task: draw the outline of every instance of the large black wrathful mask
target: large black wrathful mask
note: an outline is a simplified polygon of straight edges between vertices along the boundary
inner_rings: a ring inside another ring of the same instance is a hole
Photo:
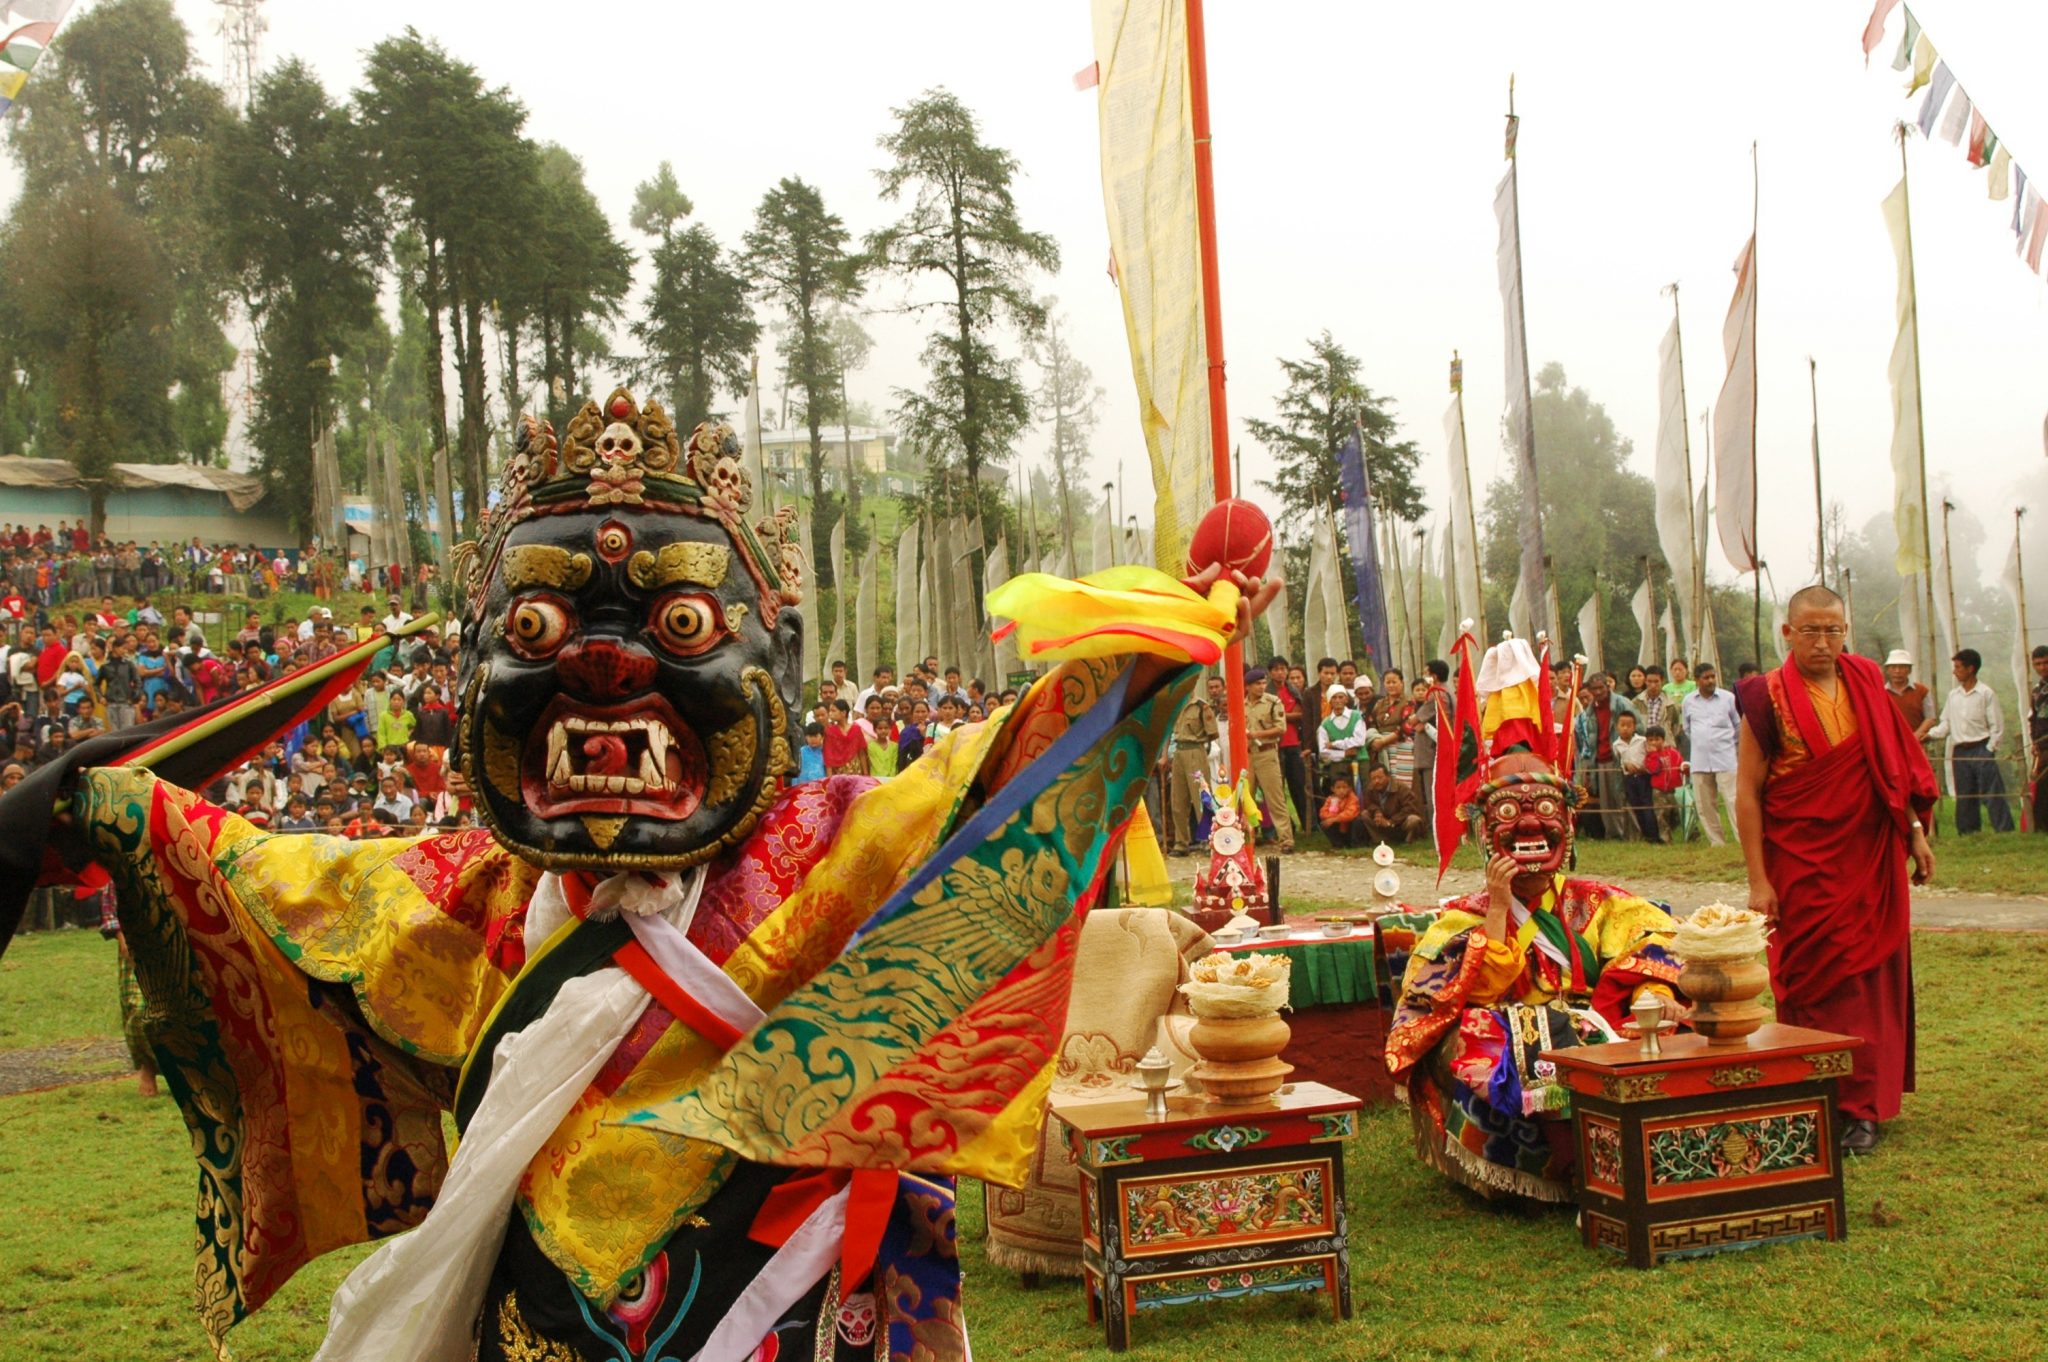
[[[730,428],[706,424],[682,446],[656,403],[640,407],[621,389],[574,417],[559,450],[549,426],[528,420],[481,542],[457,550],[457,580],[468,590],[460,697],[461,764],[485,821],[500,841],[525,860],[555,869],[680,868],[706,860],[745,837],[774,796],[779,778],[794,766],[790,716],[799,706],[802,557],[790,540],[791,510],[748,526],[751,493]]]

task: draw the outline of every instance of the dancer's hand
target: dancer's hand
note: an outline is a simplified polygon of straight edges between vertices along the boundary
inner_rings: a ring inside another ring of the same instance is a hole
[[[1251,622],[1266,610],[1284,586],[1284,577],[1276,560],[1266,577],[1249,579],[1240,571],[1226,568],[1220,563],[1210,565],[1192,576],[1183,578],[1183,584],[1206,597],[1211,586],[1218,581],[1227,581],[1236,587],[1240,593],[1233,637],[1241,640],[1249,636]]]
[[[1490,940],[1500,941],[1505,939],[1510,904],[1514,901],[1512,883],[1521,872],[1519,864],[1511,857],[1503,854],[1495,856],[1488,861],[1486,871],[1488,902],[1483,928]]]

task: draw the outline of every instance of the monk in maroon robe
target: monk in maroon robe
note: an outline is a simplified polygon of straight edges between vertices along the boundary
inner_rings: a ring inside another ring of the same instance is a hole
[[[1742,726],[1737,775],[1737,821],[1748,869],[1750,906],[1775,922],[1768,955],[1780,1021],[1860,1037],[1852,1074],[1841,1080],[1839,1095],[1843,1148],[1867,1154],[1914,1084],[1914,1020],[1910,952],[1910,883],[1929,883],[1935,860],[1924,830],[1937,792],[1931,766],[1886,689],[1878,664],[1847,652],[1843,600],[1825,587],[1809,587],[1793,595],[1784,627],[1790,654],[1782,669],[1753,676],[1737,687]]]

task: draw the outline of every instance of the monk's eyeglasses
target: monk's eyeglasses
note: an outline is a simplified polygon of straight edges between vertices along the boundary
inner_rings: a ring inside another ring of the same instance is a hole
[[[1846,628],[1839,626],[1801,626],[1792,631],[1802,638],[1809,640],[1825,638],[1831,641],[1839,640],[1845,637],[1847,632]]]

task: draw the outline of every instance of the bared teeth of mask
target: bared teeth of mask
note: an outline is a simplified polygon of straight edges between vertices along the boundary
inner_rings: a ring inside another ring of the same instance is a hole
[[[644,788],[648,790],[659,791],[665,786],[665,779],[655,760],[653,752],[649,750],[641,756],[639,780]]]
[[[612,794],[620,794],[625,792],[626,777],[613,775],[604,778],[604,792]]]
[[[550,783],[557,788],[569,787],[574,778],[568,754],[564,749],[556,755],[550,768]]]
[[[555,779],[553,774],[561,764],[566,753],[567,731],[563,723],[558,719],[549,731],[546,763],[545,769],[550,772],[550,778]]]
[[[624,792],[631,795],[641,794],[645,788],[644,782],[636,777],[623,777],[624,787]]]
[[[666,783],[666,760],[671,744],[672,736],[663,723],[651,722],[647,726],[648,746],[648,754],[658,774],[657,783]]]

